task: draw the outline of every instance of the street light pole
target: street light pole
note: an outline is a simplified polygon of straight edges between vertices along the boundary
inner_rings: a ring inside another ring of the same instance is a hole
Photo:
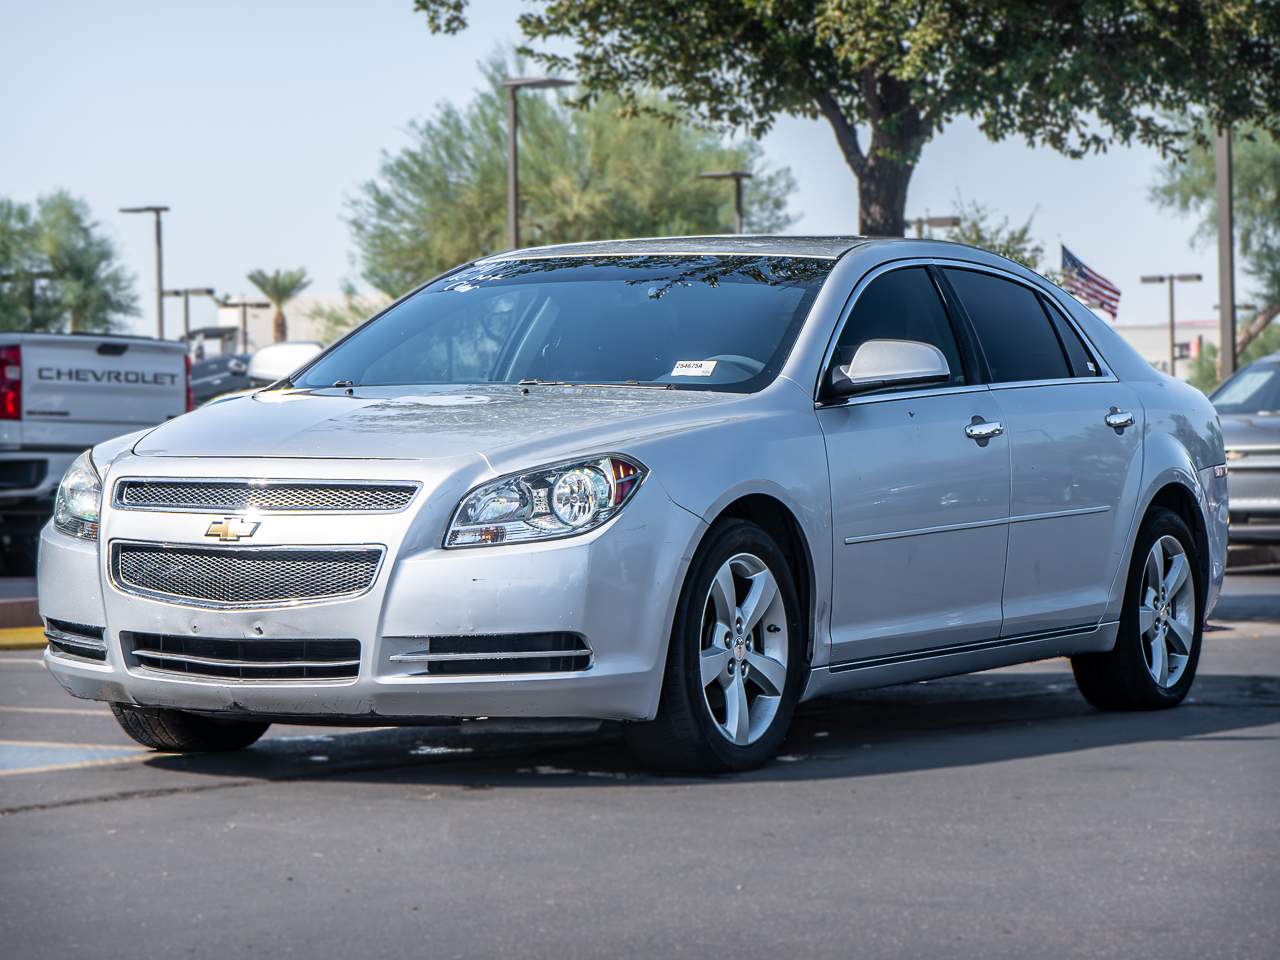
[[[1171,274],[1167,275],[1147,275],[1141,277],[1141,283],[1167,283],[1168,287],[1169,358],[1169,373],[1171,377],[1176,375],[1176,344],[1175,321],[1175,299],[1174,286],[1175,282],[1200,282],[1203,278],[1201,274]]]
[[[161,205],[144,206],[120,208],[119,212],[128,214],[141,213],[150,213],[154,214],[156,269],[156,283],[157,339],[164,339],[164,294],[163,271],[162,232],[161,214],[169,211],[170,207]]]
[[[957,216],[935,216],[933,217],[919,217],[911,221],[914,226],[916,238],[923,238],[925,227],[952,228],[960,226],[961,218]]]
[[[734,231],[737,235],[743,233],[744,206],[743,199],[743,181],[754,177],[750,172],[741,170],[731,170],[729,171],[703,172],[697,174],[697,178],[713,180],[724,179],[732,179],[734,183],[734,206],[735,212]]]
[[[265,301],[251,301],[243,299],[236,301],[226,299],[219,302],[221,306],[236,307],[240,308],[240,352],[248,353],[248,338],[247,334],[248,312],[249,308],[258,309],[270,308],[271,304]]]
[[[1219,301],[1219,378],[1223,382],[1234,373],[1237,366],[1234,297],[1233,174],[1231,133],[1230,127],[1218,130],[1215,150],[1218,247]]]
[[[174,297],[182,296],[183,300],[183,338],[184,342],[189,340],[190,332],[190,316],[189,312],[190,296],[195,295],[208,296],[218,303],[214,288],[184,288],[163,291],[165,296]]]
[[[520,247],[519,228],[518,117],[517,93],[521,89],[545,89],[572,86],[573,81],[549,77],[529,77],[525,78],[509,78],[501,82],[506,91],[507,103],[508,147],[507,180],[507,235],[511,249]]]

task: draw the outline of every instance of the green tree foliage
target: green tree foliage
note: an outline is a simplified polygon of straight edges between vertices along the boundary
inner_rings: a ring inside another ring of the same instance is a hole
[[[114,242],[101,233],[84,202],[62,191],[39,198],[34,206],[0,197],[0,329],[47,332],[108,332],[118,327],[121,321],[138,312],[133,278],[119,262]]]
[[[727,145],[711,130],[650,115],[622,116],[618,97],[601,96],[588,109],[575,109],[549,95],[526,92],[520,95],[520,172],[522,242],[530,245],[635,236],[718,233],[733,229],[733,191],[730,183],[696,179],[698,172],[741,168],[755,173],[745,192],[746,228],[754,232],[779,231],[791,223],[786,204],[795,183],[788,169],[766,169],[757,143]],[[410,126],[410,144],[397,151],[384,153],[378,177],[364,184],[350,204],[349,221],[362,263],[362,278],[379,291],[395,297],[440,271],[480,255],[505,249],[507,130],[502,79],[508,75],[500,60],[486,66],[487,87],[463,110],[449,105]],[[664,109],[661,100],[644,99],[656,110]]]
[[[281,342],[288,339],[287,322],[284,312],[284,307],[312,282],[304,269],[299,268],[291,270],[276,270],[269,274],[262,270],[254,270],[246,277],[275,308],[273,319],[273,342]]]
[[[1176,130],[1162,120],[1162,111],[1204,108],[1216,124],[1244,119],[1280,124],[1280,3],[1268,0],[978,0],[538,0],[518,21],[535,58],[547,67],[578,79],[586,99],[617,93],[631,109],[646,110],[645,91],[663,90],[680,112],[761,136],[782,114],[826,119],[859,185],[860,231],[870,235],[902,235],[908,183],[923,146],[955,117],[972,117],[993,140],[1015,135],[1074,156],[1134,141],[1165,148],[1176,143]],[[466,28],[468,0],[413,0],[433,31],[451,33]]]
[[[1237,342],[1242,351],[1265,332],[1280,312],[1280,140],[1257,125],[1238,127],[1233,136],[1234,168],[1233,207],[1242,265],[1254,284],[1249,296],[1257,299],[1260,309],[1238,332]],[[1217,225],[1216,182],[1214,149],[1207,141],[1210,128],[1205,120],[1186,134],[1185,155],[1166,164],[1152,193],[1157,203],[1198,217],[1196,239],[1206,243],[1216,238]],[[1203,380],[1209,387],[1216,383],[1216,373]]]
[[[978,202],[958,199],[955,208],[961,224],[945,231],[945,239],[979,248],[1013,260],[1033,270],[1042,272],[1043,247],[1032,235],[1033,215],[1029,215],[1021,225],[1013,225],[1008,216],[999,218],[988,206]]]
[[[1210,343],[1205,345],[1199,356],[1189,362],[1187,381],[1208,394],[1219,384],[1218,365],[1219,350],[1215,344]],[[1264,327],[1258,335],[1252,339],[1238,357],[1238,363],[1242,367],[1272,353],[1280,351],[1280,325],[1272,324]]]

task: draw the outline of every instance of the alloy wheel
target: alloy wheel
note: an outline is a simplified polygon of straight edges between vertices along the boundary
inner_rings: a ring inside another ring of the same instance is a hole
[[[1158,538],[1150,550],[1144,568],[1138,611],[1139,628],[1145,664],[1151,676],[1160,687],[1166,689],[1174,687],[1182,677],[1188,663],[1195,633],[1196,601],[1194,579],[1191,574],[1190,561],[1182,544],[1177,538],[1167,534]]]
[[[701,626],[700,673],[704,702],[719,733],[734,744],[745,747],[760,738],[769,728],[779,708],[787,679],[788,635],[785,604],[775,576],[761,559],[750,553],[738,553],[725,561],[714,576],[705,598]]]

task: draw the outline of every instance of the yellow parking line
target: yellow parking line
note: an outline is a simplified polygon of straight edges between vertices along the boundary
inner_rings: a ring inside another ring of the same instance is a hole
[[[135,762],[146,760],[152,757],[167,755],[158,752],[139,748],[139,752],[119,757],[51,764],[42,766],[0,770],[0,778],[20,775],[78,769]]]
[[[99,709],[75,708],[22,707],[18,706],[0,706],[0,712],[41,714],[106,716],[110,716],[110,710],[105,708]]]
[[[0,649],[37,649],[46,646],[43,627],[31,627],[5,628],[0,629]]]
[[[84,743],[78,742],[32,740],[18,740],[0,739],[0,746],[36,747],[67,748],[91,750],[135,750],[143,748],[136,745]]]

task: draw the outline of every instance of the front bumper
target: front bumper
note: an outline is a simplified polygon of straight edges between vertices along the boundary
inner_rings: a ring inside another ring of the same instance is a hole
[[[652,476],[617,518],[585,536],[550,542],[454,550],[439,549],[442,522],[461,491],[424,489],[408,514],[333,518],[318,526],[313,517],[269,517],[260,531],[276,543],[378,543],[386,546],[387,556],[370,591],[350,599],[255,610],[209,609],[125,594],[113,585],[106,569],[106,544],[116,538],[195,542],[212,516],[103,511],[103,547],[68,537],[47,525],[42,534],[39,567],[39,608],[44,618],[105,628],[106,658],[101,664],[48,649],[44,661],[61,684],[76,697],[193,711],[305,719],[309,722],[411,722],[442,718],[501,717],[566,717],[635,720],[652,718],[656,710],[675,601],[703,521],[674,504]],[[236,639],[352,638],[361,642],[358,676],[342,680],[223,680],[182,676],[140,666],[122,647],[121,634],[136,632]],[[584,636],[593,651],[590,668],[573,672],[426,676],[388,658],[392,651],[404,649],[404,637],[485,635],[567,631]]]

